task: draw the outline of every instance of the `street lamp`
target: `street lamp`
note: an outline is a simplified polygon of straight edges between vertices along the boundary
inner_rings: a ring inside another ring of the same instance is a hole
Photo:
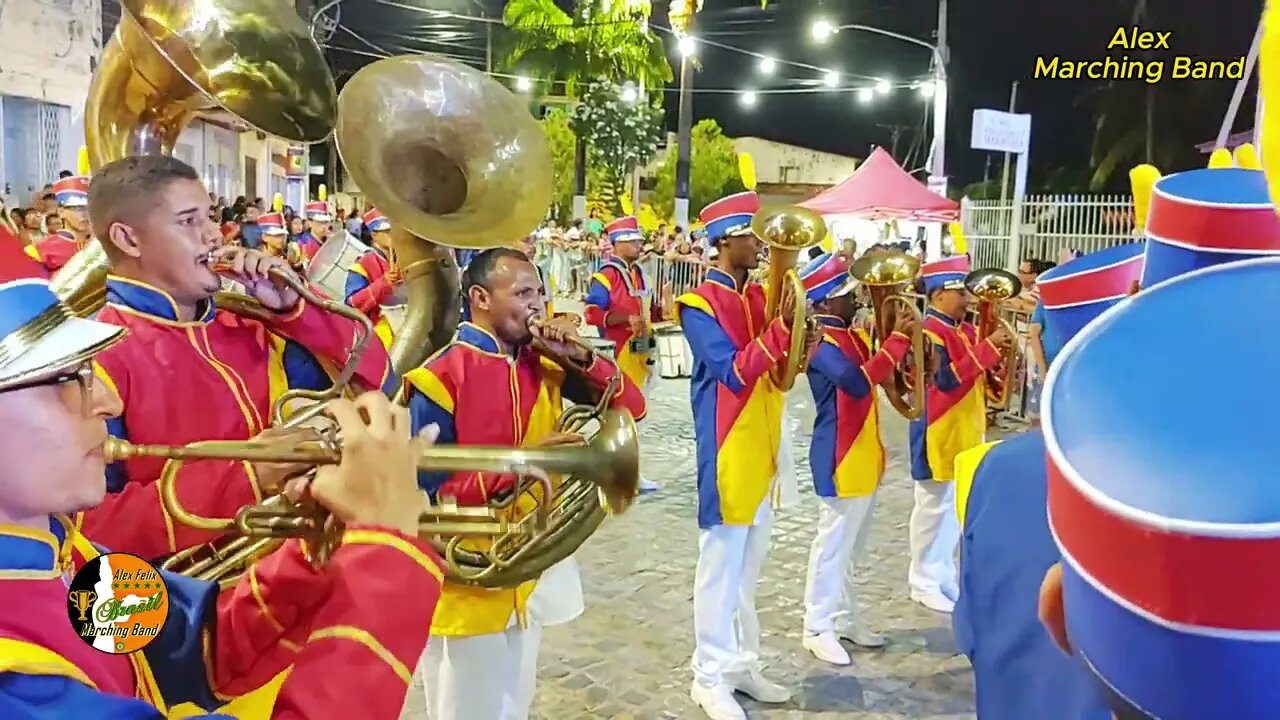
[[[935,82],[927,81],[919,85],[919,91],[922,97],[926,99],[930,99],[934,97],[936,90]]]
[[[756,92],[748,90],[743,92],[740,97],[740,101],[743,106],[749,108],[754,107],[757,102],[757,96]]]
[[[532,89],[532,83],[530,79],[524,76],[520,76],[515,79],[516,90],[523,93],[528,92]]]
[[[830,37],[838,32],[840,28],[826,18],[820,18],[815,20],[811,28],[812,37],[819,42],[824,42],[830,39]]]

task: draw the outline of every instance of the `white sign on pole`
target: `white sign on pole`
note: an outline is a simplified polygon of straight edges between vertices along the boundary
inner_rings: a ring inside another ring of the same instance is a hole
[[[1031,115],[1010,113],[1002,111],[986,109],[975,109],[973,115],[971,149],[1021,154],[1028,152],[1031,127]]]

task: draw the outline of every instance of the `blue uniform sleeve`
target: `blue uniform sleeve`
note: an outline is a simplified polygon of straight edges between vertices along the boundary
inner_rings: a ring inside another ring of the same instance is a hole
[[[348,305],[352,304],[351,298],[355,294],[366,288],[370,284],[369,279],[359,272],[352,271],[347,274],[344,290],[344,302]]]
[[[161,571],[169,594],[169,615],[157,638],[143,649],[163,698],[170,707],[192,702],[207,711],[224,704],[215,697],[209,682],[204,655],[203,632],[216,615],[217,585],[172,573]]]
[[[938,367],[934,380],[937,388],[943,392],[951,392],[960,386],[960,380],[956,374],[948,352],[943,344],[935,342],[933,346],[933,351],[937,357]]]
[[[104,693],[73,679],[56,675],[33,675],[17,673],[0,673],[0,716],[6,720],[64,720],[71,717],[80,720],[162,720],[166,716],[144,700]],[[220,714],[188,716],[189,717],[226,720],[234,720],[232,716]]]
[[[1044,306],[1042,300],[1037,299],[1037,301],[1030,318],[1030,323],[1035,324],[1044,325]]]
[[[866,375],[860,366],[855,364],[835,346],[824,340],[819,344],[810,362],[810,368],[823,374],[842,391],[856,398],[866,397],[872,389]]]
[[[285,345],[283,356],[283,363],[288,383],[289,389],[302,389],[320,391],[332,387],[332,380],[318,360],[302,345],[289,339]]]
[[[122,491],[128,480],[123,461],[117,461],[106,466],[106,481],[108,493],[118,493]],[[129,439],[126,426],[123,417],[117,416],[108,419],[106,424],[109,435],[127,441]]]
[[[408,405],[410,412],[412,433],[416,436],[422,429],[434,422],[440,428],[436,444],[449,445],[456,444],[456,429],[453,416],[450,412],[418,390],[410,386]],[[420,470],[418,474],[419,486],[428,492],[433,502],[437,500],[437,491],[454,472],[448,471],[431,472]]]
[[[585,302],[588,306],[595,306],[606,312],[610,308],[611,302],[609,290],[598,277],[593,276],[590,283]]]
[[[699,309],[681,305],[679,309],[680,322],[693,355],[709,370],[711,375],[734,392],[739,392],[746,386],[735,369],[737,348],[715,319],[707,313]]]
[[[975,639],[968,599],[975,592],[973,573],[973,538],[970,528],[974,515],[973,508],[980,492],[979,488],[975,487],[970,490],[969,504],[970,510],[966,513],[960,548],[960,563],[958,580],[960,596],[954,607],[952,615],[953,632],[958,650],[972,661],[975,648]]]

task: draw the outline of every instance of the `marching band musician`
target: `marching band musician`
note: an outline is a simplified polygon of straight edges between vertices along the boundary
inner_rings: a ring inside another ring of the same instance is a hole
[[[869,333],[852,325],[857,308],[853,293],[857,284],[848,274],[850,261],[842,255],[822,254],[800,272],[810,302],[814,304],[816,320],[822,325],[823,336],[809,362],[807,374],[816,412],[809,459],[816,493],[821,500],[816,534],[810,552],[806,584],[803,646],[821,660],[840,666],[853,662],[838,640],[842,636],[863,647],[883,647],[885,640],[860,623],[854,571],[864,551],[877,490],[885,465],[885,452],[881,440],[876,386],[888,379],[910,350],[910,335],[915,331],[915,318],[899,313],[892,331],[875,354]]]
[[[654,346],[651,323],[662,322],[662,314],[654,293],[638,262],[643,251],[644,238],[635,217],[624,216],[608,224],[605,229],[614,247],[614,257],[606,261],[598,272],[591,277],[584,314],[585,321],[599,329],[601,337],[614,342],[618,365],[639,388],[647,389],[653,374],[651,352]],[[651,492],[658,489],[658,483],[641,477],[641,491]]]
[[[63,225],[62,229],[27,247],[25,251],[50,273],[55,272],[63,267],[75,253],[82,249],[92,236],[87,208],[90,179],[85,176],[71,176],[55,181],[53,188]]]
[[[1019,720],[1033,716],[1056,720],[1110,720],[1110,715],[1084,671],[1059,652],[1036,619],[1037,598],[1044,573],[1059,557],[1047,520],[1046,450],[1042,431],[1038,427],[996,443],[989,443],[961,452],[956,459],[956,507],[962,529],[960,593],[952,620],[958,645],[969,658],[974,671],[978,715],[984,720]],[[1113,247],[1055,267],[1038,278],[1045,328],[1065,343],[1095,317],[1124,298],[1141,276],[1143,243]]]
[[[954,556],[960,533],[954,513],[954,464],[957,453],[982,444],[986,428],[984,374],[1001,362],[1001,347],[1011,341],[1002,325],[983,341],[977,343],[975,327],[964,320],[971,299],[963,283],[970,266],[966,256],[954,256],[924,264],[920,270],[928,303],[922,327],[927,339],[931,343],[936,367],[925,393],[925,414],[910,423],[909,438],[912,477],[915,481],[914,504],[909,523],[910,562],[908,579],[911,599],[936,612],[951,613],[959,593]]]
[[[307,304],[290,288],[277,286],[267,273],[286,266],[283,260],[239,247],[221,247],[217,225],[208,219],[209,196],[194,169],[177,159],[160,156],[134,156],[106,164],[95,177],[90,196],[89,212],[113,267],[107,282],[107,305],[99,312],[99,320],[129,329],[128,337],[99,356],[99,376],[120,398],[124,409],[107,423],[112,435],[141,443],[178,444],[204,439],[288,438],[289,433],[270,429],[272,401],[290,388],[324,389],[332,385],[329,371],[346,363],[358,330],[352,321]],[[212,540],[216,535],[174,522],[160,501],[157,480],[165,463],[154,458],[134,458],[108,467],[108,498],[85,515],[84,532],[92,541],[152,559]],[[201,516],[225,518],[276,489],[298,467],[263,463],[200,461],[185,464],[177,474],[178,496],[184,506]],[[384,348],[371,342],[352,378],[359,390],[394,389],[397,385]],[[215,306],[213,296],[226,276],[240,283],[263,307],[260,318],[243,316]],[[215,262],[230,269],[220,273],[210,266]]]
[[[750,229],[751,216],[761,207],[757,194],[749,191],[725,197],[705,207],[700,216],[718,258],[703,283],[676,300],[678,316],[695,358],[691,388],[697,455],[697,474],[700,538],[694,592],[694,642],[692,700],[714,720],[739,720],[746,715],[732,694],[736,689],[762,702],[781,703],[789,699],[790,691],[764,678],[759,669],[759,624],[755,609],[755,590],[769,545],[780,436],[783,395],[768,373],[786,359],[795,302],[783,302],[777,319],[765,319],[765,294],[759,285],[748,281],[748,274],[759,265],[759,240]]]
[[[303,272],[305,268],[305,260],[296,243],[290,241],[282,213],[273,212],[260,215],[257,222],[262,234],[262,251],[269,256],[284,260],[290,268],[297,272]]]
[[[471,319],[461,324],[452,341],[420,367],[405,374],[404,383],[414,429],[437,424],[440,444],[546,447],[582,443],[580,435],[554,432],[562,411],[562,397],[583,403],[606,387],[619,368],[569,341],[578,336],[572,321],[559,317],[531,327],[531,321],[544,315],[540,278],[525,254],[509,247],[482,251],[474,257],[461,279]],[[575,561],[571,558],[547,570],[540,579],[509,589],[488,589],[446,583],[423,660],[428,716],[434,720],[516,720],[527,716],[534,696],[537,651],[542,625],[566,622],[582,612],[581,586]],[[459,472],[422,474],[419,480],[433,498],[453,498],[461,505],[478,506],[512,491],[518,478],[512,474]],[[646,409],[642,392],[625,375],[611,405],[641,418]],[[527,495],[516,502],[527,512]],[[477,678],[485,678],[483,690],[477,691]]]
[[[399,270],[390,260],[393,255],[390,223],[380,210],[372,207],[363,214],[363,223],[370,233],[373,241],[373,248],[360,256],[355,264],[350,267],[345,286],[345,303],[365,313],[375,324],[375,330],[384,347],[390,348],[392,340],[392,329],[388,320],[383,316],[381,308],[390,298],[402,280]]]
[[[297,237],[296,243],[305,260],[310,261],[325,243],[331,233],[331,216],[328,203],[322,200],[305,203],[304,214],[307,220],[307,229]]]
[[[289,541],[231,589],[162,571],[168,614],[157,636],[141,652],[111,655],[79,637],[67,614],[71,576],[103,551],[83,537],[75,514],[102,501],[105,492],[102,444],[107,435],[105,420],[122,410],[117,397],[93,374],[93,356],[125,337],[122,327],[73,317],[41,280],[8,274],[0,285],[0,314],[6,318],[0,358],[0,415],[6,428],[0,447],[6,470],[0,482],[0,593],[8,610],[0,620],[0,717],[13,719],[66,717],[134,720],[202,716],[210,710],[279,718],[399,718],[413,663],[428,635],[430,614],[438,596],[442,574],[435,552],[416,537],[422,497],[414,482],[416,447],[409,443],[408,416],[376,392],[329,407],[341,427],[344,449],[340,465],[321,468],[305,492],[346,524],[342,539],[323,570],[310,565],[297,541]],[[413,604],[415,613],[386,612]]]

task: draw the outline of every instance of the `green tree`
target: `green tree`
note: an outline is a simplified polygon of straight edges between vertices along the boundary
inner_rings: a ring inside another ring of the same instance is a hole
[[[712,119],[702,119],[691,129],[690,208],[694,212],[722,196],[744,190],[739,171],[737,154],[731,138],[725,136],[717,122]],[[653,200],[655,206],[663,216],[670,217],[674,211],[675,181],[677,158],[677,148],[669,146],[666,158],[656,178]]]
[[[573,125],[575,133],[589,144],[591,168],[600,170],[601,196],[611,202],[614,213],[621,210],[619,199],[626,192],[633,170],[653,157],[662,134],[662,111],[659,105],[637,100],[629,101],[623,100],[623,87],[611,82],[598,79],[587,86],[574,112]]]
[[[569,113],[562,108],[553,108],[547,112],[540,122],[544,134],[547,140],[551,156],[553,172],[553,211],[556,217],[563,219],[570,217],[574,187],[574,169],[576,136]]]

